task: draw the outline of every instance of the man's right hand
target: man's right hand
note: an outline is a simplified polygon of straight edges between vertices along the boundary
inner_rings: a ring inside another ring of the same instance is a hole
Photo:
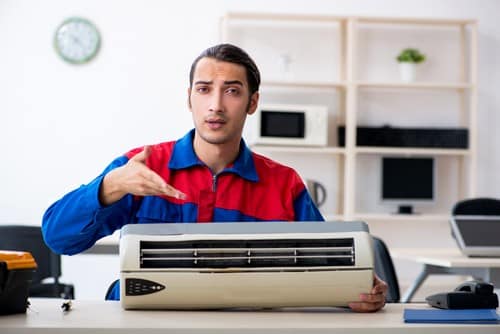
[[[106,174],[102,182],[99,194],[99,199],[102,205],[110,205],[116,202],[126,195],[131,194],[141,196],[164,195],[180,199],[186,199],[186,195],[165,182],[159,175],[146,166],[146,161],[151,152],[151,146],[145,146],[142,152],[138,153],[133,157],[124,165],[113,170]]]

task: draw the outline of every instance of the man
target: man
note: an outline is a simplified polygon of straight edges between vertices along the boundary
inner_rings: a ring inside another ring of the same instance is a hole
[[[44,215],[42,228],[47,244],[57,253],[74,254],[89,248],[99,239],[130,223],[237,221],[320,221],[324,219],[313,203],[300,178],[294,170],[250,151],[242,139],[243,126],[247,116],[253,114],[257,108],[259,97],[260,74],[253,60],[241,48],[228,44],[221,44],[206,50],[193,62],[190,73],[190,86],[188,90],[188,105],[193,118],[195,129],[179,140],[133,150],[114,160],[95,180],[69,193],[51,206]],[[384,306],[386,284],[375,277],[373,290],[351,305],[355,311],[374,311]],[[119,299],[119,288],[117,284],[111,292],[110,299]]]

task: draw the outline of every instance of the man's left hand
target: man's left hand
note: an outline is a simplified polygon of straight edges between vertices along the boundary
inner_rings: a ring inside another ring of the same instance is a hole
[[[349,307],[356,312],[374,312],[379,310],[383,308],[385,304],[386,296],[388,287],[387,283],[383,281],[374,273],[373,289],[368,293],[361,294],[358,301],[349,303]]]

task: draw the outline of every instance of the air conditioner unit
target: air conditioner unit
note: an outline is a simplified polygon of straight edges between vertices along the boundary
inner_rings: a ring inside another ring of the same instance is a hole
[[[367,225],[361,222],[271,222],[231,223],[202,224],[176,223],[127,225],[123,228],[120,243],[121,276],[120,281],[121,304],[126,309],[213,309],[241,307],[259,308],[325,306],[346,306],[349,302],[359,300],[359,294],[369,292],[372,286],[374,265],[372,244]]]

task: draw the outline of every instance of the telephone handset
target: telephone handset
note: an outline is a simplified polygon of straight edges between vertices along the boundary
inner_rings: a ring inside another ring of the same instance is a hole
[[[435,294],[427,297],[426,300],[430,306],[445,309],[479,309],[477,308],[493,309],[498,307],[498,296],[493,292],[494,288],[492,284],[485,282],[473,281],[469,281],[461,284],[452,292]]]
[[[492,284],[485,282],[472,281],[468,281],[459,285],[455,290],[456,291],[468,292],[480,295],[489,295],[493,294],[493,292],[494,288]]]

